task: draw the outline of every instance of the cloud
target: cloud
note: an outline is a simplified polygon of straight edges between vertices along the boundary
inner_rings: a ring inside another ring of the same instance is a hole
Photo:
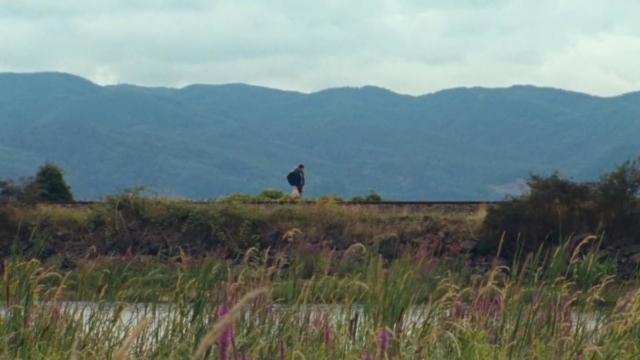
[[[0,42],[0,71],[66,71],[86,77],[101,84],[123,82],[145,85],[181,86],[193,83],[242,82],[311,92],[337,86],[379,85],[402,93],[419,94],[457,86],[505,86],[522,83],[560,87],[602,95],[612,95],[640,89],[640,73],[635,63],[640,51],[640,26],[634,15],[640,11],[640,3],[630,0],[608,1],[546,0],[427,0],[311,1],[275,0],[269,2],[254,0],[120,0],[116,1],[74,0],[56,2],[0,0],[0,38],[9,40]]]

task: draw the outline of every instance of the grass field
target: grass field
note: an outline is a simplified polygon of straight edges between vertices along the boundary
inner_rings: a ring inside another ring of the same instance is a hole
[[[301,245],[287,261],[266,265],[258,251],[249,252],[239,263],[212,256],[176,265],[141,259],[95,259],[70,272],[61,273],[36,261],[5,262],[0,294],[4,302],[1,330],[0,354],[5,358],[46,359],[162,358],[263,359],[362,359],[368,356],[378,359],[632,359],[640,355],[640,291],[630,291],[616,303],[604,304],[605,293],[614,288],[610,278],[599,274],[589,259],[579,261],[561,248],[548,259],[529,257],[507,275],[499,266],[482,278],[463,279],[464,264],[435,260],[428,251],[415,251],[387,264],[378,256],[356,245],[345,254],[351,258],[352,268],[330,276],[327,270],[331,254],[320,251],[314,254]],[[577,273],[592,281],[574,282]]]
[[[329,201],[302,207],[249,207],[232,202],[214,202],[205,206],[194,206],[182,201],[128,197],[111,198],[83,210],[46,206],[4,208],[0,222],[5,231],[0,296],[2,303],[0,335],[0,357],[10,359],[488,359],[631,359],[640,357],[640,293],[634,281],[624,283],[617,279],[611,262],[601,260],[592,244],[600,239],[589,237],[576,247],[569,240],[544,251],[516,254],[507,263],[500,257],[503,243],[488,249],[489,271],[476,271],[470,255],[459,249],[464,240],[480,240],[485,209],[463,213],[388,211],[366,207],[337,207]]]

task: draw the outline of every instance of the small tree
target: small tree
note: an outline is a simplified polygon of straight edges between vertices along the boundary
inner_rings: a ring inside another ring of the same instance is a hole
[[[597,213],[599,214],[599,220],[607,234],[617,237],[624,237],[625,235],[634,238],[640,235],[640,225],[637,220],[640,219],[640,157],[633,160],[628,160],[611,172],[602,176],[597,184],[595,201]]]
[[[39,201],[74,201],[73,196],[69,187],[64,178],[64,174],[61,168],[48,160],[44,165],[41,166],[36,174],[34,182],[33,182],[42,192],[39,197]]]
[[[18,202],[28,204],[32,204],[37,202],[42,194],[42,190],[35,182],[33,176],[29,177],[23,177],[17,180],[0,180],[0,201],[5,202]]]
[[[374,190],[372,189],[368,195],[364,198],[365,202],[378,202],[382,201],[382,199],[380,195]]]

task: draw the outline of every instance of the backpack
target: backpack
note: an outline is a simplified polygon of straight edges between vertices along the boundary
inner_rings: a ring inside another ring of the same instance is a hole
[[[296,172],[292,171],[287,175],[287,179],[288,183],[292,186],[295,186],[295,173]]]

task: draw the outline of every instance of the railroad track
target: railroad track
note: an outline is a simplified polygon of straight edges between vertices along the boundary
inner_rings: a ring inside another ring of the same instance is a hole
[[[484,204],[489,205],[493,205],[501,203],[501,201],[390,201],[368,202],[360,202],[345,201],[341,202],[335,202],[336,205],[347,206],[405,206],[409,207],[414,206],[424,207],[437,206],[479,206]],[[249,201],[247,202],[240,202],[241,204],[252,205],[268,205],[272,206],[291,205],[316,205],[318,201],[283,202],[271,201]],[[99,201],[74,201],[70,202],[43,202],[37,203],[44,205],[73,206],[87,206],[102,203]],[[213,203],[215,201],[191,201],[190,203],[194,205],[205,205]]]

